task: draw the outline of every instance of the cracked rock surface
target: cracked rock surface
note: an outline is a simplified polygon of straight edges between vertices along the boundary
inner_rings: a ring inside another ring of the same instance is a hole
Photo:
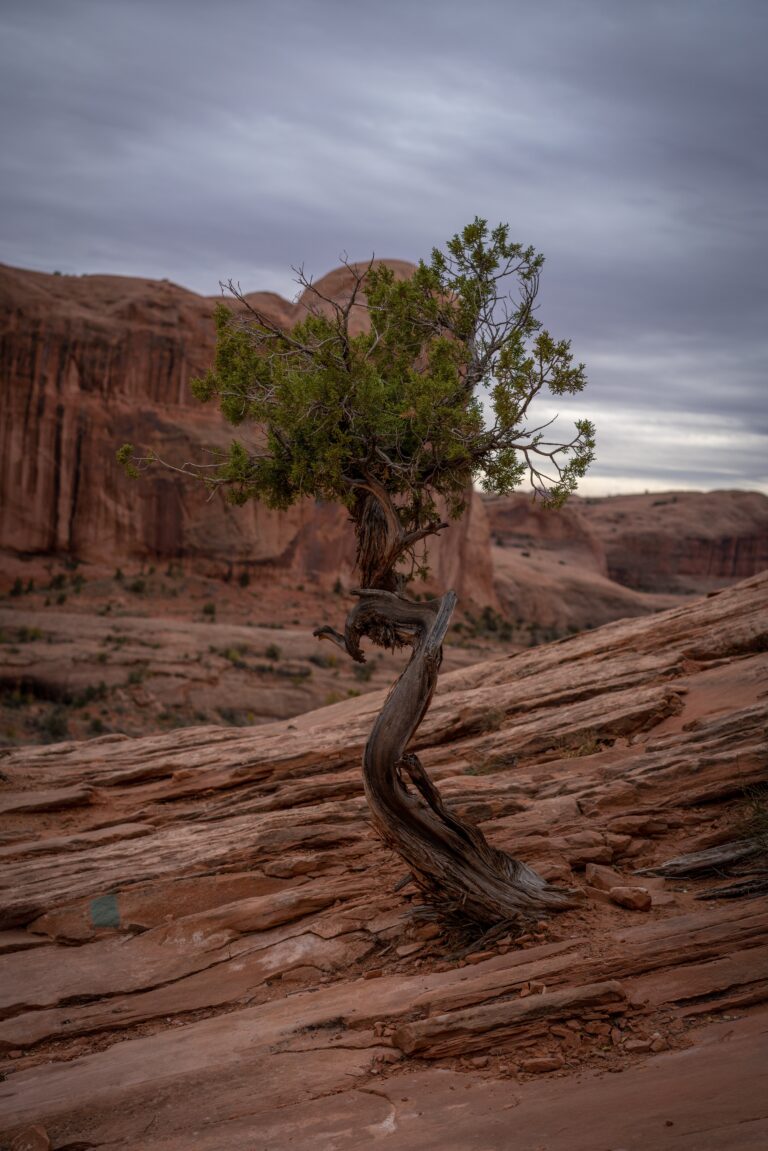
[[[489,840],[584,895],[575,910],[479,938],[446,931],[418,903],[401,865],[372,835],[358,769],[362,747],[382,697],[377,692],[283,722],[248,729],[196,728],[136,739],[113,737],[10,751],[2,759],[0,931],[0,1146],[39,1128],[52,1147],[124,1147],[136,1151],[410,1148],[588,1151],[607,1148],[713,1151],[768,1146],[768,1105],[762,1085],[768,1018],[768,949],[766,789],[768,772],[768,573],[709,597],[648,618],[621,621],[565,641],[445,674],[416,746],[449,804],[481,825]]]

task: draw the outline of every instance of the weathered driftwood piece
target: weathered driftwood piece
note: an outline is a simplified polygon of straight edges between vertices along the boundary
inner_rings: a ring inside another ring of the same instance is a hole
[[[731,899],[751,897],[768,892],[768,876],[764,875],[759,877],[745,878],[737,882],[711,889],[696,895],[697,900]]]
[[[582,1011],[605,1010],[610,1013],[622,1011],[627,1003],[627,997],[620,983],[611,980],[587,985],[455,1011],[406,1024],[394,1031],[393,1044],[406,1054],[435,1059],[465,1054],[501,1044],[521,1034],[531,1025],[546,1019],[569,1017]]]
[[[705,873],[722,871],[742,860],[755,856],[766,851],[765,841],[758,837],[727,842],[701,851],[678,856],[653,867],[635,871],[639,875],[656,875],[670,878],[694,876]]]

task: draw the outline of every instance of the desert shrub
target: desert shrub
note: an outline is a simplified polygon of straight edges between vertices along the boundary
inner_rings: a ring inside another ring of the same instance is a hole
[[[55,707],[38,720],[36,725],[45,742],[55,742],[66,738],[69,733],[67,711],[62,705]]]

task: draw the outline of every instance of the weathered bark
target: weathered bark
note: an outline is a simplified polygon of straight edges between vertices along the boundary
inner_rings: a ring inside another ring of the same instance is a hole
[[[736,863],[765,853],[767,849],[765,840],[757,836],[733,841],[700,851],[676,857],[649,868],[638,870],[635,874],[661,876],[669,878],[680,878],[701,875],[707,873],[723,873]]]
[[[534,870],[489,844],[479,829],[462,821],[449,811],[416,755],[406,751],[431,702],[442,658],[442,644],[457,599],[453,591],[433,601],[414,602],[382,589],[356,591],[359,601],[348,617],[344,637],[334,636],[354,659],[363,660],[359,639],[366,634],[389,646],[411,645],[412,657],[390,692],[372,730],[363,757],[364,788],[377,834],[407,863],[412,879],[427,899],[449,917],[485,926],[539,915],[547,909],[562,909],[572,905],[568,892],[550,887]]]
[[[400,595],[404,579],[395,569],[399,560],[415,542],[448,526],[436,520],[417,530],[405,531],[396,506],[381,484],[367,476],[359,485],[353,516],[358,546],[357,567],[369,585],[354,593],[359,601],[348,615],[343,634],[325,626],[314,634],[332,640],[356,661],[365,662],[360,643],[363,636],[386,648],[412,647],[411,658],[389,694],[369,736],[363,758],[363,781],[374,827],[383,840],[407,863],[411,879],[444,915],[484,927],[541,915],[544,910],[569,908],[574,902],[567,891],[551,887],[534,870],[488,843],[481,831],[450,812],[415,754],[407,750],[431,703],[442,658],[442,646],[457,599],[451,590],[438,600],[415,602]]]

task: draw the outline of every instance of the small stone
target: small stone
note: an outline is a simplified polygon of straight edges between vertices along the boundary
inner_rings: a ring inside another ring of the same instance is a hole
[[[23,1051],[19,1049],[14,1049],[8,1052],[8,1058],[13,1059],[17,1059],[23,1056]]]
[[[40,1125],[36,1124],[25,1129],[17,1134],[10,1143],[10,1151],[50,1151],[52,1145],[46,1130]]]
[[[397,955],[401,958],[405,958],[418,952],[422,947],[422,942],[413,942],[399,945],[396,949]]]
[[[571,1038],[573,1033],[568,1028],[558,1024],[550,1025],[550,1033],[561,1038]]]
[[[615,854],[623,854],[631,844],[632,840],[631,835],[608,832],[605,835],[606,842],[613,848]]]
[[[584,1030],[592,1035],[609,1036],[611,1029],[609,1025],[598,1021],[593,1021],[586,1024]]]
[[[614,1046],[618,1046],[621,1042],[623,1038],[623,1034],[619,1028],[613,1027],[615,1028],[611,1028],[610,1035],[611,1041]]]
[[[477,1056],[471,1058],[469,1061],[470,1065],[475,1068],[484,1068],[488,1066],[490,1061],[489,1056]]]
[[[539,874],[549,882],[569,886],[573,878],[571,869],[567,863],[553,861],[542,864],[537,867]]]
[[[572,868],[577,869],[585,866],[589,863],[608,864],[612,861],[613,855],[613,849],[606,844],[599,846],[578,848],[568,853],[568,862]]]
[[[395,1050],[390,1050],[381,1054],[379,1058],[381,1063],[388,1064],[393,1064],[400,1061],[402,1057],[402,1052]]]
[[[383,971],[380,969],[372,969],[363,973],[363,978],[367,980],[379,978],[383,975]]]
[[[477,964],[485,961],[495,956],[495,951],[486,950],[473,953],[467,956],[466,960],[468,964]]]
[[[530,996],[531,992],[530,988],[528,984],[524,984],[520,989],[519,996],[520,998],[524,998]]]
[[[376,1021],[373,1026],[373,1033],[375,1037],[380,1038],[385,1034],[385,1023],[382,1021]]]
[[[624,1051],[636,1053],[648,1051],[651,1047],[651,1041],[642,1039],[627,1039],[624,1044]]]
[[[595,901],[607,904],[611,904],[610,896],[608,892],[588,885],[583,889],[586,896],[593,901]]]
[[[520,1062],[520,1069],[524,1072],[530,1074],[538,1074],[550,1072],[561,1069],[564,1065],[564,1060],[562,1056],[558,1055],[534,1057],[529,1059],[525,1059]]]
[[[429,922],[419,927],[416,933],[421,940],[429,940],[437,938],[441,933],[441,928],[437,922]]]
[[[666,1039],[662,1037],[654,1039],[651,1043],[651,1050],[655,1053],[667,1050],[669,1045]]]
[[[621,887],[624,883],[622,876],[614,870],[598,863],[588,863],[585,870],[585,878],[586,882],[589,886],[605,892],[610,892],[612,888]]]
[[[648,911],[652,905],[652,898],[649,892],[641,887],[624,887],[613,887],[609,892],[611,900],[618,905],[631,910]]]
[[[629,847],[626,848],[622,854],[629,858],[633,858],[640,854],[649,846],[650,842],[649,840],[642,838],[632,838]]]
[[[533,980],[529,982],[529,987],[532,994],[544,994],[546,991],[546,985],[542,982]]]
[[[578,1032],[582,1031],[582,1025],[580,1021],[576,1019],[571,1019],[566,1021],[566,1026],[573,1031]]]

